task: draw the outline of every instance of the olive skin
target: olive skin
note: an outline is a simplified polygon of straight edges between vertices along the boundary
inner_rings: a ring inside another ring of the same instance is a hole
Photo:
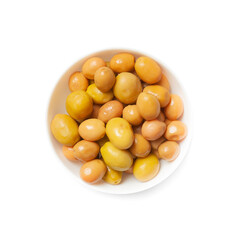
[[[85,77],[89,79],[94,79],[94,76],[97,70],[101,67],[105,67],[106,65],[105,61],[102,59],[98,57],[93,57],[91,58],[90,58],[86,61],[85,62],[82,67],[82,72]]]
[[[169,93],[171,89],[170,86],[169,82],[165,74],[162,74],[161,80],[155,84],[165,87],[167,90],[168,88]]]
[[[69,116],[65,114],[56,114],[52,120],[50,128],[53,135],[58,142],[64,145],[68,146],[72,146],[77,142],[81,139],[80,138],[78,131],[78,125],[74,119],[73,119]]]
[[[84,181],[88,183],[93,184],[98,182],[101,181],[107,170],[106,166],[103,161],[99,159],[95,159],[95,160],[90,161],[83,164],[80,170],[80,176],[82,179]]]
[[[91,98],[85,91],[81,90],[77,91],[76,91],[69,94],[66,100],[66,109],[69,115],[74,119],[78,121],[81,121],[88,117],[92,113],[93,107],[93,103]]]
[[[131,125],[136,126],[141,124],[143,120],[143,119],[139,112],[138,111],[137,106],[135,105],[130,105],[126,106],[123,110],[123,118],[127,120]]]
[[[146,121],[143,123],[141,131],[144,138],[151,141],[159,139],[164,133],[166,129],[166,125],[165,123],[155,119],[156,120]]]
[[[135,70],[142,81],[143,81],[149,84],[153,84],[158,82],[160,81],[162,76],[162,72],[161,68],[157,62],[152,59],[148,57],[139,57],[136,61],[135,66]]]
[[[143,93],[140,93],[137,99],[137,101],[136,103],[138,111],[142,117],[146,120],[152,120],[157,118],[160,113],[160,104],[157,98],[154,96],[150,94],[142,92]]]
[[[133,170],[133,174],[138,181],[144,182],[148,181],[154,178],[158,173],[160,169],[160,164],[158,158],[153,154],[149,154],[147,157],[143,158],[137,158],[134,163]]]
[[[145,87],[143,91],[144,92],[154,95],[159,101],[161,107],[166,107],[170,101],[170,95],[169,91],[165,88],[161,86],[157,85],[150,85],[146,87]]]
[[[120,149],[126,149],[130,148],[133,143],[134,140],[134,136],[133,131],[131,126],[125,119],[121,118],[114,118],[110,120],[109,120],[106,126],[106,133],[111,143]]]
[[[106,142],[100,150],[102,156],[105,163],[110,167],[115,170],[120,171],[125,171],[129,169],[132,165],[133,161],[133,158],[131,154],[128,150],[122,150],[117,148],[110,142]]]
[[[175,94],[171,94],[170,96],[170,100],[169,104],[165,107],[164,112],[165,116],[170,120],[176,120],[181,117],[182,113],[183,115],[184,107],[183,102],[180,96],[179,96]]]
[[[103,178],[104,181],[110,184],[115,185],[119,184],[121,182],[122,178],[122,173],[121,171],[117,171],[107,166],[107,170]]]
[[[128,53],[120,53],[115,55],[114,55],[110,61],[110,66],[113,71],[119,73],[124,72],[128,72],[133,71],[134,67],[134,56],[132,54]]]
[[[72,92],[80,90],[86,91],[86,90],[88,86],[89,85],[88,80],[83,74],[82,72],[76,72],[74,73],[70,76],[68,84],[69,86],[70,91]]]
[[[83,161],[89,161],[95,159],[98,155],[100,148],[98,144],[97,143],[84,140],[81,141],[74,145],[73,150],[73,154],[76,159]]]
[[[98,119],[88,119],[84,121],[79,125],[79,133],[82,138],[89,141],[97,141],[102,138],[104,137],[106,131],[104,122]]]
[[[115,83],[115,75],[113,71],[110,68],[106,67],[100,67],[95,73],[94,77],[94,81],[98,89],[103,92],[107,92],[111,90]]]
[[[99,109],[98,118],[99,119],[106,123],[112,118],[121,117],[123,110],[123,104],[120,102],[116,100],[113,100],[106,103]]]
[[[158,151],[160,158],[166,160],[170,162],[175,160],[178,156],[180,152],[180,149],[179,144],[174,141],[166,141],[159,146]]]
[[[119,74],[118,74],[116,78],[116,82],[113,89],[114,96],[121,102],[125,104],[131,104],[135,103],[138,96],[142,90],[142,86],[140,81],[138,77],[131,73],[127,72],[123,72]]]
[[[73,161],[78,161],[74,156],[73,151],[73,147],[71,147],[63,145],[62,150],[63,153],[65,157],[69,160],[75,162]]]
[[[187,135],[187,128],[185,124],[183,122],[179,121],[172,121],[167,127],[164,137],[168,140],[173,141],[180,141],[184,139]]]
[[[129,150],[134,156],[139,157],[145,157],[149,154],[151,150],[151,146],[149,142],[143,136],[139,134],[134,134],[134,141],[132,145]]]

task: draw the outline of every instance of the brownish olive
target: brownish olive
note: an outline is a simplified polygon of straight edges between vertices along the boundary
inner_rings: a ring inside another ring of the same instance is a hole
[[[76,159],[83,161],[89,161],[94,159],[98,156],[100,148],[98,144],[96,142],[92,142],[84,140],[81,141],[74,145],[73,150],[73,154]]]
[[[138,111],[137,106],[135,105],[130,105],[126,106],[123,110],[123,118],[127,120],[131,125],[136,126],[142,123],[143,119],[139,112]]]
[[[138,111],[145,120],[151,120],[156,119],[160,112],[160,104],[157,98],[151,94],[142,92],[143,93],[140,93],[137,99],[137,103],[136,103]]]
[[[103,122],[107,123],[110,119],[118,117],[121,117],[123,110],[123,104],[120,102],[116,100],[112,100],[104,104],[100,109],[98,115],[98,119],[102,120]]]
[[[110,62],[110,66],[113,71],[118,73],[125,72],[133,71],[134,67],[134,56],[132,54],[128,53],[120,53],[113,56]]]
[[[166,125],[165,123],[155,119],[156,120],[145,121],[142,126],[142,134],[145,139],[152,141],[160,138],[164,133],[166,129]]]
[[[113,71],[110,68],[106,67],[100,67],[95,73],[94,77],[94,81],[98,89],[102,92],[107,92],[111,90],[111,89],[115,83],[115,75]]]
[[[178,156],[180,152],[180,149],[179,144],[174,141],[166,141],[159,146],[158,151],[160,158],[161,158],[170,162],[176,159]]]
[[[129,149],[132,154],[137,157],[145,157],[149,154],[151,150],[151,146],[149,142],[143,136],[139,134],[134,134],[134,140],[133,144]]]
[[[185,124],[183,122],[179,121],[172,121],[167,127],[164,137],[169,140],[175,141],[179,141],[185,138],[187,134],[187,128]]]
[[[101,58],[97,57],[91,57],[93,58],[89,58],[83,65],[82,68],[82,72],[85,77],[89,79],[94,79],[94,75],[97,70],[101,67],[107,66],[106,65],[105,61]]]

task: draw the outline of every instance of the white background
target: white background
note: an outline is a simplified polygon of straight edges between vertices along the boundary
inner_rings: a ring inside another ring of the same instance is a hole
[[[6,1],[0,0],[0,111],[0,240],[15,239],[145,239],[240,239],[240,233],[240,172],[240,95],[239,91],[240,83],[240,13],[239,1],[192,1],[123,1]],[[115,47],[134,49],[155,55],[173,69],[184,84],[190,98],[194,113],[194,136],[189,154],[178,170],[164,182],[153,189],[137,194],[121,196],[104,194],[92,191],[82,186],[60,165],[49,143],[46,128],[46,112],[50,93],[63,72],[81,57],[95,51]]]

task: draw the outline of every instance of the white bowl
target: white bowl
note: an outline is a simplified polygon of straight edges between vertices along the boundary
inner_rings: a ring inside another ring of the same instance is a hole
[[[184,113],[181,120],[188,126],[188,134],[184,141],[180,143],[181,150],[177,159],[172,162],[161,160],[161,167],[157,176],[152,180],[143,183],[136,180],[132,174],[124,174],[121,184],[117,185],[111,185],[104,182],[94,185],[90,185],[82,181],[79,175],[81,163],[75,163],[70,161],[65,158],[62,152],[62,145],[55,140],[50,130],[50,123],[56,113],[66,113],[65,104],[66,99],[70,91],[68,87],[68,80],[71,74],[77,71],[81,71],[81,67],[85,60],[91,57],[96,56],[103,58],[105,61],[109,61],[114,54],[121,52],[131,52],[136,58],[146,54],[130,50],[122,49],[112,49],[110,50],[106,50],[94,53],[83,58],[70,67],[61,77],[57,83],[51,95],[47,116],[47,126],[52,145],[59,160],[72,174],[81,183],[88,187],[102,192],[116,194],[127,194],[139,192],[151,188],[160,183],[173,173],[184,159],[190,145],[192,128],[191,125],[191,112],[188,99],[184,90],[179,81],[166,65],[154,57],[150,56],[160,64],[171,85],[171,92],[179,95],[183,99],[184,105]]]

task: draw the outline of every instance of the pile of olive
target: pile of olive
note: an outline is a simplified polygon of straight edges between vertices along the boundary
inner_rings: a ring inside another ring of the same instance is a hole
[[[66,100],[66,109],[69,115],[63,114],[56,114],[51,123],[51,131],[57,141],[63,144],[63,153],[68,160],[75,161],[83,161],[80,171],[80,175],[83,180],[89,183],[95,183],[102,180],[111,184],[117,184],[121,182],[123,172],[128,173],[133,173],[136,179],[143,182],[148,181],[155,177],[159,173],[161,159],[171,162],[176,159],[180,151],[179,142],[186,137],[187,129],[184,123],[178,120],[182,116],[184,108],[182,99],[177,95],[170,93],[170,85],[159,64],[149,57],[142,56],[136,59],[129,53],[120,53],[113,56],[109,63],[98,57],[89,58],[83,65],[81,72],[74,72],[69,79],[68,86],[71,91]]]

